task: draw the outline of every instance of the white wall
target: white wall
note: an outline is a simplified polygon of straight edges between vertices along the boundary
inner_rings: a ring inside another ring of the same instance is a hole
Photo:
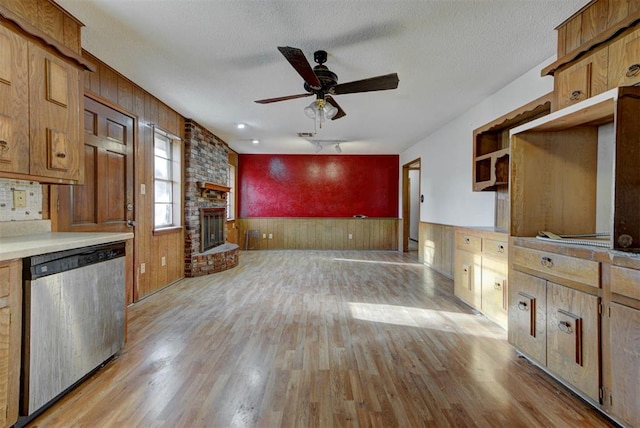
[[[473,130],[553,90],[553,77],[540,77],[540,70],[555,60],[555,56],[542,63],[444,126],[400,154],[400,166],[418,158],[421,160],[421,190],[425,202],[421,204],[420,221],[463,226],[494,226],[495,192],[472,192],[472,159],[473,155],[472,136]]]

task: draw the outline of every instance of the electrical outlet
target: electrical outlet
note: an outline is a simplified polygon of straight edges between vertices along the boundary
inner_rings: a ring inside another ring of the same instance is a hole
[[[145,273],[146,269],[146,265],[145,263],[141,263],[140,266],[140,273],[143,274]]]
[[[161,260],[161,264],[162,266],[166,266],[166,257],[164,256],[162,256]]]
[[[141,184],[140,187],[140,193],[141,195],[145,195],[146,193],[146,186],[145,184]]]
[[[13,208],[22,208],[26,207],[26,190],[13,190]]]
[[[266,234],[263,234],[262,237],[264,239],[268,238],[267,237]]]
[[[271,232],[268,237],[269,239],[273,239],[273,235]]]
[[[352,233],[348,234],[348,239],[351,240],[353,239],[353,235],[351,234]]]

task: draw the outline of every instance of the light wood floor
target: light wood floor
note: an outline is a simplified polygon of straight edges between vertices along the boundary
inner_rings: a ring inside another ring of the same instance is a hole
[[[129,339],[123,353],[30,424],[34,427],[344,427],[348,426],[403,427],[599,427],[611,425],[587,405],[515,353],[506,340],[506,332],[452,297],[453,282],[417,263],[415,253],[409,256],[394,252],[242,251],[238,268],[206,277],[184,280],[132,306],[129,311]]]

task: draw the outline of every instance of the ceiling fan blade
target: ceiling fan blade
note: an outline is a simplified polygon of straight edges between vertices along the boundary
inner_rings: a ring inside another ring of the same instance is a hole
[[[278,49],[309,86],[313,89],[317,90],[321,88],[321,83],[301,50],[293,47],[278,47]]]
[[[330,104],[338,110],[337,114],[330,120],[335,120],[340,118],[346,116],[346,113],[335,100],[335,99],[328,95],[325,97],[325,101]]]
[[[396,89],[399,81],[397,73],[393,73],[389,74],[340,84],[339,84],[332,88],[331,93],[335,95],[364,92],[373,91]]]
[[[264,104],[282,101],[300,98],[307,97],[313,95],[312,93],[303,93],[305,94],[301,94],[286,96],[273,98],[258,100],[254,101],[257,103]]]

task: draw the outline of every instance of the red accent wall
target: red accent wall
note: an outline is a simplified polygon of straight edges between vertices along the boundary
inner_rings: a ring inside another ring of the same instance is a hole
[[[240,218],[259,217],[352,217],[356,215],[365,215],[369,217],[398,217],[399,159],[398,155],[247,155],[239,154],[238,159],[238,209]]]

